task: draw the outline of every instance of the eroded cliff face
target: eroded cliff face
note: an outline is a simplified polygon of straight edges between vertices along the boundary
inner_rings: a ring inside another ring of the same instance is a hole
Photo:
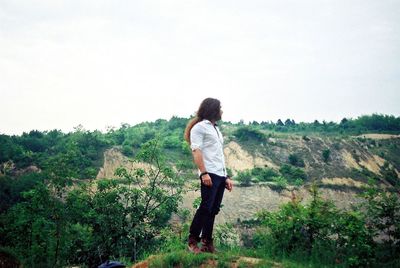
[[[309,203],[311,196],[307,187],[301,187],[297,189],[289,189],[278,192],[265,185],[255,185],[247,187],[235,187],[232,193],[226,190],[224,194],[223,205],[219,214],[216,218],[215,222],[219,224],[227,222],[232,223],[242,220],[254,218],[256,213],[262,210],[273,211],[278,210],[281,205],[290,202],[294,198],[304,204]],[[360,203],[362,201],[353,190],[337,190],[321,188],[320,192],[323,199],[332,200],[338,208],[347,209],[352,205]],[[182,207],[188,209],[193,213],[195,212],[193,205],[193,201],[200,196],[200,191],[189,191],[184,197]]]
[[[237,142],[231,141],[225,146],[224,151],[226,166],[234,171],[241,171],[251,169],[255,167],[267,167],[275,169],[280,169],[277,165],[273,163],[271,159],[258,153],[253,156],[248,152],[243,149]]]
[[[127,157],[123,155],[119,149],[115,148],[111,148],[104,152],[104,162],[103,167],[101,167],[95,179],[112,178],[118,178],[115,174],[116,169],[120,167],[125,167],[128,171],[140,168],[145,169],[149,168],[149,164],[134,162]]]
[[[315,137],[306,142],[298,136],[290,138],[275,138],[268,141],[266,145],[260,145],[260,150],[249,151],[235,141],[229,141],[225,146],[224,150],[227,167],[235,172],[251,169],[255,167],[266,167],[278,170],[281,165],[287,163],[288,154],[298,153],[303,157],[305,164],[304,169],[310,180],[302,187],[290,187],[280,192],[272,189],[268,184],[255,184],[248,187],[241,187],[236,185],[232,192],[225,191],[222,210],[216,219],[216,223],[233,222],[254,217],[255,213],[263,209],[271,211],[276,210],[283,204],[289,202],[293,197],[306,204],[310,198],[309,190],[311,181],[318,181],[322,198],[331,200],[340,208],[348,208],[353,204],[359,203],[361,199],[356,195],[366,185],[365,181],[355,179],[348,175],[350,170],[355,169],[359,170],[366,169],[380,176],[381,167],[384,165],[385,159],[370,152],[367,147],[360,145],[357,141],[324,139]],[[148,164],[132,162],[115,147],[104,152],[104,165],[98,173],[97,178],[114,178],[115,169],[122,166],[130,170],[137,168],[148,169]],[[186,208],[194,212],[193,201],[200,196],[200,191],[187,191],[183,199],[182,208]],[[323,162],[321,156],[323,148],[333,148],[329,164]],[[200,187],[195,170],[192,179],[188,178],[187,189],[193,183]],[[387,183],[383,179],[380,183],[382,187],[388,187]],[[391,165],[395,170],[399,174],[398,170],[395,166]],[[397,135],[391,139],[398,139]]]

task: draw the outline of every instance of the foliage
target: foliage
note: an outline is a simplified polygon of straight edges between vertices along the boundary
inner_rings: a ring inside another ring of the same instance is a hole
[[[398,189],[400,189],[400,182],[398,178],[397,174],[394,168],[390,166],[388,162],[386,161],[385,161],[383,166],[381,167],[380,172],[382,175],[382,177],[392,185]]]
[[[306,180],[307,178],[307,176],[305,172],[301,168],[295,167],[285,164],[281,166],[281,167],[279,170],[283,177],[284,176],[290,183],[294,183],[297,179]]]
[[[242,186],[250,186],[252,179],[252,175],[250,171],[248,170],[244,170],[246,171],[239,171],[235,177],[235,178],[239,183]]]
[[[11,247],[21,259],[24,264],[30,267],[58,267],[70,264],[80,264],[84,263],[92,267],[109,258],[129,256],[135,260],[148,249],[153,248],[158,244],[157,236],[170,218],[172,212],[176,212],[182,193],[182,180],[165,163],[162,159],[157,140],[152,140],[143,145],[134,161],[144,161],[150,164],[148,169],[137,169],[130,171],[120,168],[117,172],[121,179],[99,180],[95,182],[83,182],[68,191],[69,177],[75,171],[69,169],[67,164],[65,169],[55,169],[60,162],[56,161],[49,163],[47,184],[41,183],[23,194],[24,200],[10,208],[0,219],[1,245]]]
[[[362,195],[367,201],[367,203],[362,205],[363,209],[366,210],[367,222],[368,226],[373,230],[375,234],[384,237],[382,242],[379,246],[379,257],[385,261],[400,257],[400,200],[398,194],[385,191],[375,186],[370,186]]]
[[[94,266],[108,258],[131,258],[135,261],[145,256],[167,241],[172,249],[184,249],[184,241],[188,228],[187,224],[182,225],[178,237],[171,237],[171,229],[166,227],[171,213],[176,212],[181,195],[181,177],[168,166],[172,164],[180,171],[192,172],[193,166],[189,145],[181,139],[188,119],[174,117],[169,120],[146,122],[132,126],[123,123],[119,129],[111,128],[105,133],[84,130],[80,125],[72,133],[64,133],[58,130],[44,131],[33,130],[18,136],[0,135],[0,246],[28,267],[61,267],[84,264]],[[254,240],[258,250],[262,249],[278,256],[286,254],[315,258],[321,254],[329,264],[338,262],[346,266],[367,266],[378,263],[394,263],[399,257],[399,202],[398,195],[371,188],[364,196],[367,201],[364,207],[349,211],[340,211],[316,195],[308,205],[292,202],[279,211],[261,214],[262,224]],[[230,138],[235,137],[246,144],[269,149],[265,135],[285,135],[276,132],[297,132],[309,143],[309,133],[349,135],[372,132],[389,133],[400,133],[400,118],[374,114],[352,119],[343,119],[340,123],[326,122],[297,123],[290,119],[285,121],[241,123],[221,122],[221,129]],[[283,190],[289,184],[302,185],[307,178],[300,155],[294,154],[287,159],[291,165],[283,165],[278,172],[268,168],[258,167],[238,173],[237,180],[244,185],[265,181],[273,188]],[[150,169],[118,170],[119,179],[93,181],[102,163],[104,150],[113,146],[120,148],[126,155],[149,165]],[[385,163],[381,170],[382,178],[394,186],[400,187],[394,167],[399,165],[398,145],[383,140],[378,142],[360,138],[362,143],[378,155],[387,156],[391,164]],[[352,171],[354,177],[364,180],[371,178],[377,181],[379,177],[366,169]],[[19,171],[34,166],[40,172],[26,173]],[[224,231],[219,232],[217,227],[215,233],[223,238]],[[322,156],[328,163],[330,152]],[[168,159],[159,158],[167,153]],[[339,143],[332,148],[339,149]]]
[[[0,176],[0,214],[4,212],[15,204],[23,201],[24,199],[22,193],[30,190],[34,188],[37,184],[42,183],[44,179],[43,174],[37,173],[27,173],[16,178],[12,178],[7,176]]]
[[[248,170],[238,171],[237,174],[234,179],[239,182],[240,187],[241,186],[250,186],[252,182],[259,182],[274,181],[274,177],[275,177],[279,176],[278,172],[270,168],[266,168],[256,167],[254,169]]]
[[[281,176],[277,176],[272,178],[274,183],[275,183],[273,189],[280,191],[281,190],[285,189],[287,187],[288,183],[285,177]],[[272,187],[272,185],[269,186]]]
[[[330,149],[324,149],[322,153],[323,160],[326,164],[329,160],[330,158],[330,153],[331,153]]]
[[[30,267],[52,267],[60,265],[60,256],[64,254],[64,245],[71,240],[66,234],[65,229],[65,211],[63,211],[63,205],[57,198],[53,197],[47,187],[43,184],[39,184],[33,189],[24,193],[24,197],[27,201],[18,203],[9,210],[7,214],[3,215],[1,222],[2,227],[1,231],[3,239],[0,243],[13,249],[21,259],[24,264]]]
[[[288,158],[290,164],[294,166],[301,167],[305,167],[305,164],[303,159],[297,154],[290,154]]]
[[[304,206],[295,199],[284,205],[277,212],[262,211],[257,214],[257,220],[260,224],[253,238],[253,244],[256,250],[262,250],[266,256],[290,256],[304,260],[318,260],[325,265],[343,264],[344,266],[363,267],[386,263],[390,265],[396,263],[400,255],[399,243],[400,239],[400,201],[397,194],[384,191],[374,186],[367,189],[362,195],[367,202],[352,210],[340,210],[335,207],[332,202],[323,200],[320,195],[315,183],[310,190],[312,200]],[[375,238],[379,237],[385,237],[381,243]]]
[[[279,176],[278,175],[278,173],[271,168],[266,168],[256,167],[251,170],[251,175],[255,177],[259,181],[271,181],[273,177]]]
[[[396,117],[392,115],[371,114],[373,115],[364,115],[354,119],[348,118],[343,118],[340,123],[330,122],[323,121],[321,124],[318,120],[314,120],[314,122],[306,123],[305,122],[295,123],[293,119],[289,124],[284,124],[280,119],[275,123],[271,121],[269,122],[254,123],[252,126],[260,129],[282,132],[301,132],[305,133],[309,132],[332,133],[337,133],[342,134],[346,133],[351,135],[369,132],[382,132],[395,133],[400,131],[400,117]],[[310,140],[305,134],[302,138],[306,141]]]
[[[186,251],[182,250],[180,251],[172,252],[165,255],[158,256],[149,260],[149,267],[186,267],[188,268],[193,267],[200,267],[201,264],[206,263],[208,259],[213,259],[212,255],[208,253],[198,254],[188,254]]]
[[[224,224],[220,224],[215,226],[214,231],[214,241],[216,245],[232,248],[240,246],[240,238],[238,230],[233,226],[233,224],[226,223]]]
[[[234,136],[240,141],[244,142],[245,141],[250,141],[263,142],[266,140],[266,136],[260,131],[254,128],[246,127],[240,127],[234,132]]]

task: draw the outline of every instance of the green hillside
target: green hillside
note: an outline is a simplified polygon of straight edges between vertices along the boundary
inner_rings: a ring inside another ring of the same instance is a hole
[[[183,139],[184,129],[189,119],[174,117],[169,120],[159,120],[131,126],[126,124],[103,133],[99,131],[88,131],[79,126],[69,134],[57,130],[43,131],[32,130],[19,136],[0,135],[0,263],[8,263],[11,268],[21,263],[26,267],[66,267],[70,266],[95,267],[107,259],[117,259],[133,264],[156,254],[172,259],[180,258],[187,237],[190,211],[178,208],[186,189],[183,185],[188,177],[196,181],[195,171],[189,147]],[[230,223],[216,227],[216,242],[222,251],[216,258],[220,260],[217,267],[225,267],[242,257],[262,259],[258,267],[280,265],[284,267],[359,266],[398,265],[400,250],[399,180],[400,160],[400,118],[376,114],[353,119],[343,119],[340,123],[328,122],[297,123],[292,121],[237,123],[221,122],[220,126],[225,138],[228,168],[234,176],[236,188],[260,184],[279,192],[284,188],[306,186],[312,197],[308,203],[300,203],[296,198],[276,211],[261,210],[245,222]],[[322,199],[319,192],[320,188],[347,189],[359,193],[364,202],[349,210],[341,210],[328,200]],[[111,178],[97,178],[105,163],[104,154],[113,148],[137,163],[149,164],[149,168],[117,168]],[[156,261],[161,265],[190,265],[161,259]],[[330,184],[325,181],[351,180],[352,184]],[[199,256],[196,264],[208,258]]]

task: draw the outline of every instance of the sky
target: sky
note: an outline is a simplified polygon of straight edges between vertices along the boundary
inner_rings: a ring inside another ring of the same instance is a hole
[[[104,131],[110,127],[118,127],[123,123],[133,124],[160,119],[169,119],[173,116],[188,117],[194,114],[205,97],[212,97],[221,100],[224,120],[233,122],[244,121],[272,121],[292,119],[297,122],[328,121],[338,122],[343,118],[353,118],[374,113],[400,116],[400,1],[380,0],[255,0],[241,1],[175,0],[95,1],[73,0],[0,0],[0,133],[19,135],[34,129],[42,131],[56,129],[68,132],[80,124],[86,129]]]

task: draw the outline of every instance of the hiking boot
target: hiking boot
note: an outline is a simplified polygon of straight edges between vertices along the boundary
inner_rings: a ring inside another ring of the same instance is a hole
[[[213,243],[213,239],[209,239],[203,238],[201,240],[202,246],[200,250],[202,251],[200,252],[216,253],[215,247],[214,247]]]
[[[199,239],[195,237],[191,236],[189,236],[188,243],[188,250],[193,253],[197,254],[201,252],[199,247],[198,246]]]

